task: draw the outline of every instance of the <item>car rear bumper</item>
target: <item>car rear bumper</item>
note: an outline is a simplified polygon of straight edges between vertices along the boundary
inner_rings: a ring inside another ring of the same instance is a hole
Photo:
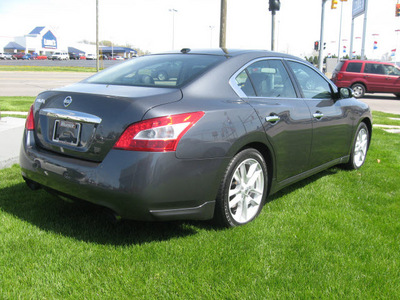
[[[200,159],[177,159],[174,152],[157,153],[111,150],[101,163],[91,162],[65,156],[45,150],[40,149],[35,146],[33,133],[25,130],[20,156],[20,164],[23,177],[28,180],[63,194],[110,208],[123,218],[138,220],[167,220],[190,219],[204,220],[212,218],[214,213],[215,199],[223,173],[230,158]]]

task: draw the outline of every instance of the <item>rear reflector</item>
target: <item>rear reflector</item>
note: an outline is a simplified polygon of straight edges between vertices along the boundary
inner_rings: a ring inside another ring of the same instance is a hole
[[[126,129],[114,146],[114,149],[128,150],[133,151],[165,152],[170,151],[175,151],[180,140],[185,133],[199,120],[204,116],[204,112],[191,112],[193,113],[188,113],[157,118],[145,120],[131,125]]]
[[[30,108],[26,121],[25,126],[25,128],[28,130],[34,130],[35,128],[34,122],[33,105]]]

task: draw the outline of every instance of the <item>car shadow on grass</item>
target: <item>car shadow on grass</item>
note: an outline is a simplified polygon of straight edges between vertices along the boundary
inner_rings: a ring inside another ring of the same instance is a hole
[[[196,234],[196,229],[182,222],[139,222],[127,220],[115,221],[109,210],[89,203],[82,202],[68,203],[50,194],[43,190],[31,191],[24,182],[2,189],[0,195],[0,210],[32,224],[43,230],[53,232],[87,242],[100,244],[123,245],[142,244],[157,241],[169,240],[173,238],[180,238]]]
[[[340,170],[341,170],[340,166],[336,166],[320,172],[309,177],[301,180],[293,184],[288,186],[268,197],[266,203],[271,202],[277,200],[284,195],[288,195],[297,190],[303,188],[308,185],[326,176],[334,175],[335,174]]]
[[[5,212],[30,223],[43,230],[53,232],[79,240],[98,244],[122,246],[164,241],[176,238],[182,238],[196,234],[200,230],[222,230],[227,229],[208,221],[186,221],[164,222],[143,222],[126,220],[116,221],[108,209],[92,204],[84,202],[76,202],[72,203],[66,202],[43,190],[31,191],[24,182],[2,189],[0,195],[0,209]],[[337,173],[339,169],[334,167],[291,185],[268,197],[267,202],[271,202],[302,188],[323,177]]]

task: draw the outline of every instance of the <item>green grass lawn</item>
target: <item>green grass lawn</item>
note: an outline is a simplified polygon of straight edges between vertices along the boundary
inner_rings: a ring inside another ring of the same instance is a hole
[[[28,112],[31,106],[35,100],[35,97],[21,96],[0,96],[0,111],[3,113],[9,111],[15,111]]]
[[[126,221],[113,223],[103,209],[89,205],[65,203],[42,190],[32,192],[24,185],[18,165],[0,171],[0,298],[5,299],[226,299],[279,299],[283,298],[378,299],[400,299],[400,293],[400,135],[387,133],[380,129],[374,129],[372,142],[365,165],[359,171],[347,171],[334,167],[272,195],[259,217],[253,222],[243,227],[221,230],[206,222],[184,222],[150,223]],[[379,114],[383,123],[386,116]]]

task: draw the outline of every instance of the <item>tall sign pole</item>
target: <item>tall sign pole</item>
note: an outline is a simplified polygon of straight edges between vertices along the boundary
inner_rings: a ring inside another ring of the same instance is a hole
[[[368,0],[353,0],[352,15],[351,35],[350,54],[350,58],[352,58],[353,50],[354,27],[354,20],[355,18],[364,14],[364,22],[362,42],[361,55],[361,59],[365,59],[365,46],[366,34],[367,16],[368,4]]]
[[[353,59],[353,48],[354,32],[354,18],[352,18],[351,29],[350,45],[350,49],[349,58],[352,59]]]
[[[274,51],[275,49],[274,44],[275,46],[275,19],[276,11],[279,11],[280,9],[280,0],[269,0],[269,11],[271,11],[272,18],[271,33],[271,51]]]
[[[365,10],[364,14],[363,35],[362,45],[361,52],[361,59],[364,60],[365,58],[365,52],[366,34],[367,20],[368,4],[368,0],[365,0]]]
[[[226,48],[226,30],[227,12],[227,0],[221,0],[221,6],[220,25],[220,34],[219,47],[222,48]]]

